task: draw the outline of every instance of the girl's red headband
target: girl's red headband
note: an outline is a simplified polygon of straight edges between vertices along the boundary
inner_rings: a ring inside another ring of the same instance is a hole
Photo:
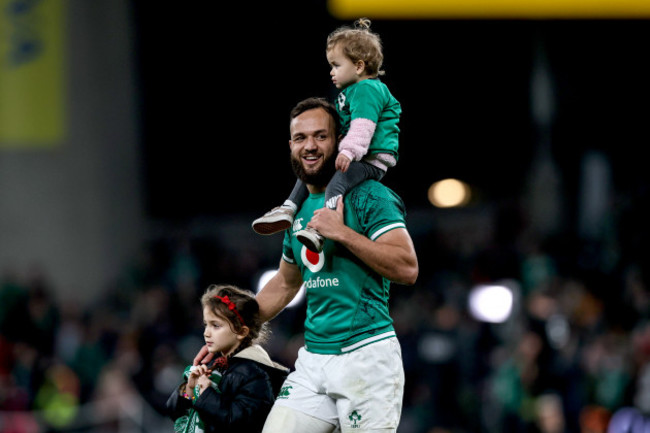
[[[246,326],[245,322],[243,318],[237,310],[235,304],[231,301],[227,295],[226,295],[222,297],[220,296],[214,296],[214,298],[218,299],[222,302],[227,305],[228,309],[236,314],[243,326]]]

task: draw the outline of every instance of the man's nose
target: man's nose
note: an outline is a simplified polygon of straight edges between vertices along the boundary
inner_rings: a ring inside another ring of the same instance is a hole
[[[316,141],[314,137],[309,137],[306,139],[305,148],[308,149],[315,149],[317,148]]]

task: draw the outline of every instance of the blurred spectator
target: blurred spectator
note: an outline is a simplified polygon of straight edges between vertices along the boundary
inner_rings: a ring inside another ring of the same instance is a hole
[[[421,279],[413,289],[394,286],[391,301],[395,328],[403,350],[406,384],[401,433],[605,433],[621,408],[634,409],[639,416],[650,413],[650,294],[642,255],[618,255],[619,264],[598,265],[614,257],[592,242],[587,245],[573,237],[533,239],[523,226],[515,206],[497,213],[502,220],[492,237],[473,247],[466,241],[456,243],[433,230],[413,242],[444,242],[444,254],[430,245],[423,247]],[[263,259],[252,245],[231,252],[208,235],[191,237],[185,231],[147,243],[94,303],[84,308],[72,303],[57,304],[45,272],[33,267],[22,276],[18,270],[5,270],[0,281],[0,432],[40,433],[46,421],[53,428],[65,426],[90,403],[97,419],[104,419],[104,430],[117,429],[120,418],[142,409],[142,399],[155,410],[161,409],[183,366],[192,360],[182,359],[182,353],[196,353],[202,344],[202,322],[192,306],[207,283],[226,282],[252,288]],[[515,307],[510,318],[502,324],[485,323],[471,317],[467,312],[468,293],[477,282],[490,282],[506,277],[522,290],[515,290]],[[303,305],[287,311],[271,322],[270,355],[290,367],[302,342]]]
[[[580,413],[580,433],[607,433],[609,422],[611,418],[611,412],[603,407],[594,405],[586,405]]]
[[[553,393],[551,394],[544,394],[538,397],[535,402],[535,419],[537,428],[540,433],[566,433],[566,428],[565,417],[563,411],[563,406],[561,398],[559,395]]]

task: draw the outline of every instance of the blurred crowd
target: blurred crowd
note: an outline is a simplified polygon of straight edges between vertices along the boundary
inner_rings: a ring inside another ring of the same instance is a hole
[[[392,286],[391,310],[402,347],[407,381],[400,433],[605,433],[612,417],[619,409],[633,407],[641,414],[650,413],[650,304],[645,255],[644,206],[620,204],[608,232],[598,239],[581,239],[570,231],[544,237],[532,234],[518,205],[502,205],[491,214],[491,232],[480,243],[462,238],[468,235],[433,227],[413,235],[422,271],[415,287]],[[80,416],[106,421],[82,431],[116,431],[115,420],[145,403],[162,419],[163,408],[170,391],[180,382],[182,372],[202,345],[202,321],[198,298],[210,283],[232,283],[253,291],[259,270],[278,265],[279,256],[270,262],[252,248],[233,251],[214,238],[182,230],[148,242],[121,275],[101,289],[97,300],[84,308],[72,302],[59,304],[45,270],[4,269],[0,286],[0,432],[21,433],[71,431]],[[503,323],[485,323],[471,316],[466,305],[471,288],[480,283],[500,283],[511,289],[515,300],[512,315]],[[302,337],[303,307],[288,309],[271,322],[272,336],[266,347],[274,359],[292,368]]]

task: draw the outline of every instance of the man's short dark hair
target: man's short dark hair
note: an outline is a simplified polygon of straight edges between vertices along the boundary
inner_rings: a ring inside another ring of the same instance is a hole
[[[339,117],[335,106],[324,98],[312,97],[301,101],[290,111],[290,121],[303,113],[312,109],[321,108],[327,112],[333,119],[335,127],[335,137],[338,137],[340,128],[339,121]]]

